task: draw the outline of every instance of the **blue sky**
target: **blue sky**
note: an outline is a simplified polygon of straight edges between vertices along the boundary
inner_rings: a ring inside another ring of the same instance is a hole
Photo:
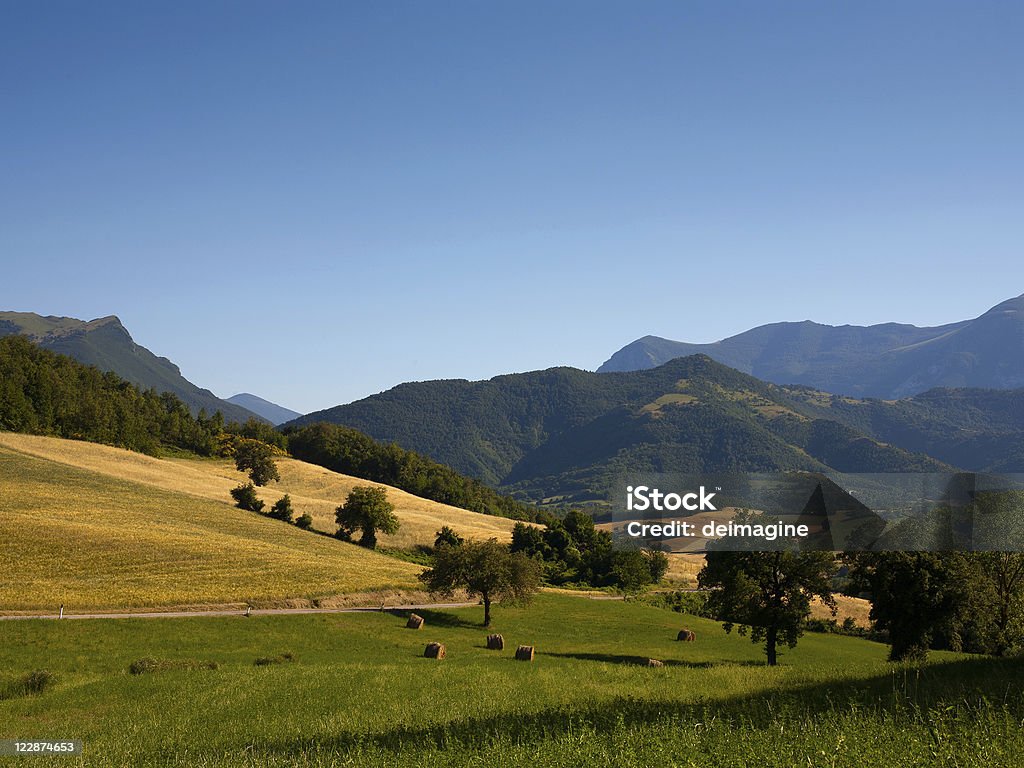
[[[811,319],[834,324],[897,321],[932,325],[971,317],[1024,290],[1020,244],[1024,207],[1024,6],[1016,2],[587,2],[181,3],[3,3],[0,7],[0,308],[87,318],[118,314],[139,343],[177,362],[187,377],[223,396],[247,390],[303,412],[346,402],[408,380],[485,377],[564,364],[594,369],[623,344],[648,333],[689,341],[711,341],[769,321]]]

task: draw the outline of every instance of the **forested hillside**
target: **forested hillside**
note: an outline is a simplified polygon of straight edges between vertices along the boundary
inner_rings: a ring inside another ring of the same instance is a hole
[[[846,472],[938,471],[950,468],[934,458],[886,444],[787,391],[700,356],[675,360],[657,369],[624,373],[598,374],[567,368],[496,377],[486,382],[441,381],[406,384],[364,400],[302,417],[291,424],[329,421],[358,429],[380,440],[391,440],[500,488],[534,500],[586,501],[604,498],[614,480],[625,473],[673,471],[706,472],[834,469]]]

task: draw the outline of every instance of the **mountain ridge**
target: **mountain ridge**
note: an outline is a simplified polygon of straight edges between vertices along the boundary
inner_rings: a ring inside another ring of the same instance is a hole
[[[245,408],[250,411],[265,419],[275,426],[294,419],[300,417],[301,413],[285,407],[248,392],[242,392],[225,399],[229,403]]]
[[[38,346],[71,357],[79,362],[112,372],[143,389],[151,388],[175,394],[195,413],[204,408],[210,416],[219,409],[226,421],[243,422],[250,418],[265,419],[250,410],[217,397],[210,390],[198,387],[182,375],[179,367],[168,358],[159,356],[134,341],[129,332],[115,314],[87,321],[69,317],[5,311],[0,313],[0,337],[13,334],[25,335]]]
[[[764,382],[699,354],[643,371],[601,374],[563,367],[496,377],[485,381],[445,380],[404,384],[375,396],[300,417],[291,426],[327,421],[357,429],[379,440],[393,441],[502,490],[532,500],[587,501],[605,499],[614,477],[631,472],[687,471],[694,472],[806,470],[871,471],[949,471],[947,462],[885,442],[803,396],[794,396],[780,386]]]
[[[651,335],[641,337],[617,351],[597,369],[600,374],[654,368],[674,358],[703,353],[719,362],[756,377],[779,385],[800,384],[836,394],[887,399],[907,397],[938,387],[968,387],[1006,389],[1024,387],[1024,294],[1001,302],[976,318],[927,328],[893,322],[866,326],[847,325],[831,326],[809,321],[773,323],[756,327],[707,345],[682,342]]]

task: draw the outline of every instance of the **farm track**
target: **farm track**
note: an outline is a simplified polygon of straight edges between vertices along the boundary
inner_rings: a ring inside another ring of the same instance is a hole
[[[315,614],[354,613],[446,609],[476,606],[478,602],[453,602],[449,603],[416,604],[369,607],[305,608],[274,608],[245,610],[236,608],[207,610],[183,611],[113,612],[100,613],[64,614],[10,615],[0,616],[0,620],[19,620],[38,619],[57,620],[82,619],[166,618],[174,618],[285,615],[290,614]]]

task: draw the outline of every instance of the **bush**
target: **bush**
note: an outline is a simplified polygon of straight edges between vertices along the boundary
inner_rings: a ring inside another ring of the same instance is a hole
[[[707,609],[707,594],[700,592],[675,591],[673,592],[659,592],[650,594],[644,598],[643,602],[680,613],[709,618],[714,618]]]
[[[56,675],[46,670],[36,670],[25,675],[10,684],[5,690],[0,689],[0,701],[10,698],[41,694],[56,683]]]
[[[264,502],[256,496],[255,487],[251,482],[246,484],[238,486],[230,491],[231,495],[235,500],[237,507],[241,509],[261,513],[264,507]]]
[[[287,493],[273,505],[268,513],[269,517],[289,523],[293,522],[293,508],[291,502],[290,497]]]
[[[295,525],[301,529],[305,530],[309,530],[312,528],[313,518],[309,513],[305,513],[295,520]]]

